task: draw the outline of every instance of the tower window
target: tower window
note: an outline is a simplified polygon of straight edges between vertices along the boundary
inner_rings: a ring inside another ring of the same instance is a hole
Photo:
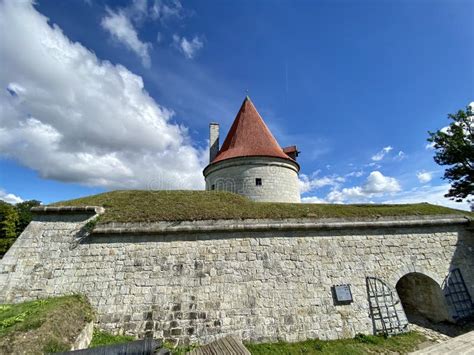
[[[262,179],[260,178],[256,178],[256,186],[262,186]]]

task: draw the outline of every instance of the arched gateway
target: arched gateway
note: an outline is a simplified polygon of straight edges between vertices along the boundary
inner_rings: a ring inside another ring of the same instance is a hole
[[[397,292],[407,317],[410,322],[414,320],[418,317],[422,317],[435,322],[448,321],[452,320],[449,315],[447,303],[440,285],[430,277],[418,272],[412,272],[405,275],[397,282],[396,287]]]

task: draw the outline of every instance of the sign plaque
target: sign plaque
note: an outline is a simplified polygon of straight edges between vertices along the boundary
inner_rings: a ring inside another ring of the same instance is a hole
[[[337,285],[333,286],[334,291],[336,300],[339,303],[349,303],[353,302],[352,294],[351,292],[350,285],[348,284],[344,284],[340,285]]]

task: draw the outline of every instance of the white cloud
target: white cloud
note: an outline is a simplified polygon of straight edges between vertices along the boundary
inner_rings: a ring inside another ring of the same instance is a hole
[[[192,59],[200,49],[202,49],[204,45],[203,41],[198,37],[196,36],[191,40],[186,39],[185,36],[181,37],[175,34],[174,36],[173,34],[173,40],[175,47],[179,49],[188,59]]]
[[[164,37],[162,33],[160,32],[158,32],[156,38],[156,42],[159,43],[163,42]]]
[[[14,96],[19,96],[17,95],[22,94],[26,91],[25,90],[22,86],[17,83],[11,82],[13,83],[9,83],[7,87],[7,91]]]
[[[432,174],[431,172],[421,171],[419,172],[417,172],[416,175],[418,179],[421,183],[426,183],[432,180]]]
[[[90,51],[78,43],[71,42],[57,26],[49,26],[45,17],[36,11],[29,1],[0,2],[0,33],[10,33],[0,41],[0,55],[2,62],[0,69],[0,131],[0,151],[2,155],[16,160],[39,173],[40,177],[109,188],[203,188],[203,179],[201,173],[204,163],[204,151],[192,147],[186,128],[172,122],[173,112],[161,106],[145,91],[142,78],[132,73],[123,66],[100,60]]]
[[[315,196],[310,196],[312,197],[304,197],[300,200],[302,200],[302,203],[326,203],[328,202],[323,199],[319,198]]]
[[[382,150],[377,153],[374,155],[373,155],[371,159],[374,161],[379,161],[383,159],[385,155],[389,153],[392,149],[393,151],[393,147],[389,146],[385,146],[387,147],[382,148]]]
[[[361,187],[354,187],[350,188],[344,188],[341,190],[336,189],[331,191],[326,197],[326,200],[332,203],[341,203],[360,202],[365,199],[366,196],[364,194]]]
[[[300,174],[299,179],[300,193],[306,193],[319,188],[326,186],[338,186],[346,180],[342,177],[336,176],[330,176],[318,177],[319,170],[318,172],[313,173],[311,177],[304,174]]]
[[[333,203],[360,202],[367,202],[370,198],[382,196],[386,194],[392,194],[401,190],[398,180],[392,177],[385,176],[378,171],[374,171],[369,174],[365,183],[361,186],[339,189],[334,189],[326,196],[326,200]]]
[[[161,21],[165,21],[170,19],[174,17],[175,18],[182,18],[184,9],[180,1],[176,0],[167,1],[161,0],[155,0],[149,11],[150,15],[153,19],[160,19]]]
[[[427,143],[425,146],[425,149],[428,150],[433,150],[434,148],[434,144],[435,146],[434,142],[429,142],[431,143]]]
[[[11,204],[15,204],[20,203],[24,201],[22,198],[10,193],[5,192],[3,189],[0,189],[0,200],[4,201]]]
[[[365,184],[363,188],[364,193],[374,194],[383,193],[391,193],[400,191],[401,188],[396,178],[384,176],[381,172],[377,171],[373,171],[369,175]]]
[[[149,67],[151,63],[150,56],[150,51],[152,48],[152,44],[148,42],[144,42],[139,39],[138,30],[148,20],[165,22],[173,18],[181,20],[185,17],[183,6],[179,0],[160,0],[150,1],[150,7],[148,0],[133,0],[128,6],[113,10],[107,7],[107,14],[101,21],[102,27],[117,41],[121,43],[140,57],[144,66]],[[195,56],[198,51],[203,48],[204,43],[201,37],[195,36],[191,39],[174,34],[172,40],[172,45],[185,55],[186,58],[191,59]],[[163,42],[164,37],[162,33],[158,32],[155,41],[159,44]]]
[[[130,15],[132,17],[137,21],[141,20],[148,15],[148,0],[132,0],[132,1],[129,7],[125,9]]]
[[[432,186],[425,186],[414,188],[408,191],[403,192],[398,194],[394,197],[388,200],[383,201],[383,203],[398,204],[427,202],[427,203],[444,206],[457,209],[470,210],[469,202],[456,202],[445,197],[444,196],[448,191],[450,187],[449,183],[444,185]]]
[[[152,47],[151,43],[142,42],[138,37],[137,31],[128,16],[121,10],[115,12],[107,8],[107,15],[103,18],[101,22],[102,27],[110,33],[114,39],[121,43],[134,52],[138,56],[141,58],[142,62],[145,67],[150,67],[150,58],[149,51]]]
[[[150,56],[150,51],[152,48],[152,44],[148,42],[140,41],[137,28],[141,28],[146,21],[152,21],[157,20],[164,22],[173,18],[180,19],[184,18],[184,8],[179,0],[157,0],[153,1],[143,0],[133,0],[128,6],[114,10],[107,8],[107,14],[102,18],[101,23],[102,27],[117,41],[121,43],[140,57],[144,66],[149,68],[151,63]],[[186,55],[192,57],[196,51],[202,47],[203,43],[197,36],[192,41],[188,41],[183,37],[180,44],[184,49]],[[157,33],[157,43],[161,43],[163,39],[163,34]]]
[[[354,171],[347,174],[346,173],[346,177],[361,177],[363,175],[363,171],[361,170],[357,171]]]
[[[399,161],[400,161],[406,158],[406,154],[402,151],[399,151],[395,157],[392,159]]]
[[[452,133],[450,127],[451,126],[445,126],[446,127],[442,127],[440,130],[440,131],[449,135],[453,134]]]
[[[373,162],[363,165],[366,167],[369,167],[373,169],[380,169],[382,166],[380,164]]]

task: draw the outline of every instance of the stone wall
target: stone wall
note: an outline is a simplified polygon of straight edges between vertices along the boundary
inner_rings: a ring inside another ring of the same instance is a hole
[[[411,272],[422,273],[440,284],[451,268],[457,267],[461,269],[472,294],[474,294],[474,238],[463,219],[344,221],[246,221],[183,223],[147,225],[113,225],[97,228],[95,234],[89,236],[87,224],[94,216],[88,212],[60,215],[54,213],[39,215],[27,228],[0,263],[0,302],[16,302],[41,297],[75,293],[86,294],[98,313],[99,327],[113,332],[160,337],[178,340],[182,343],[195,342],[206,343],[227,334],[234,334],[246,340],[260,341],[277,340],[295,341],[310,338],[331,339],[353,336],[357,333],[373,333],[367,297],[366,276],[378,276],[394,288],[400,277]],[[354,303],[336,306],[330,289],[334,284],[350,284]]]
[[[204,171],[206,183],[206,190],[212,190],[213,185],[215,190],[234,192],[243,195],[255,201],[266,202],[300,202],[300,194],[298,176],[298,165],[288,160],[276,158],[256,157],[249,157],[247,158],[236,158],[222,161],[208,166]],[[261,179],[262,183],[260,187],[256,185],[256,178]]]

